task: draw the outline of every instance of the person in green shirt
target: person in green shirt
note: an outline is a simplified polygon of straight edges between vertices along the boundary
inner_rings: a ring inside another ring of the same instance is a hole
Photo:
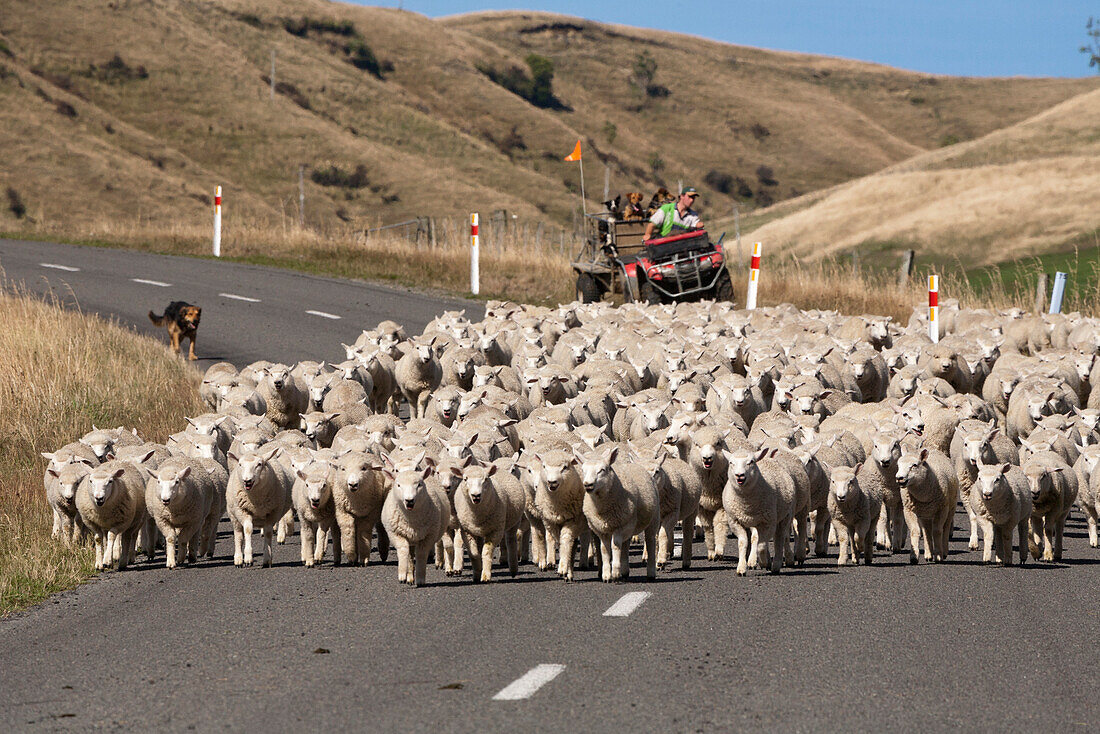
[[[646,226],[644,239],[649,240],[655,236],[663,237],[703,228],[700,217],[691,207],[695,200],[699,195],[695,187],[689,186],[684,189],[676,201],[667,203],[659,208],[654,212]]]

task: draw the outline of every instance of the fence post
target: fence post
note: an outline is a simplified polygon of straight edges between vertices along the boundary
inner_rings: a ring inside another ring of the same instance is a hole
[[[535,244],[536,248],[541,248],[541,245],[544,233],[544,222],[540,220],[537,226],[535,236]]]
[[[470,270],[471,292],[475,295],[479,295],[479,216],[476,212],[471,214],[471,249]]]
[[[929,336],[934,343],[938,343],[939,339],[938,304],[938,275],[930,275],[928,283],[929,327]]]
[[[437,248],[436,225],[434,217],[428,217],[428,230],[430,246],[433,250]]]
[[[852,273],[854,277],[858,277],[860,272],[859,259],[859,255],[858,250],[853,250],[851,257],[851,261]]]
[[[304,165],[300,164],[298,174],[299,202],[299,224],[300,228],[304,228],[304,201],[305,197],[304,192]]]
[[[1043,308],[1047,302],[1048,275],[1045,273],[1041,273],[1038,278],[1034,308],[1035,314],[1041,314]]]
[[[1065,272],[1057,271],[1055,277],[1050,305],[1049,313],[1054,314],[1061,313],[1062,304],[1066,282],[1067,275]]]
[[[910,249],[903,252],[901,259],[901,263],[898,275],[897,285],[899,289],[904,288],[908,282],[913,270],[915,251]]]
[[[761,242],[755,242],[753,248],[753,253],[750,265],[750,276],[748,284],[746,299],[746,309],[750,310],[754,310],[757,304],[757,300],[760,266],[761,262],[762,246]]]
[[[216,258],[221,256],[221,224],[222,188],[219,184],[216,188],[215,203],[213,242],[213,254]]]

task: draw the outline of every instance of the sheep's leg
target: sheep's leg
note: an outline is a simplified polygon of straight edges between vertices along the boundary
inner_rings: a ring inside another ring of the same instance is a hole
[[[253,565],[253,549],[252,545],[253,525],[253,521],[250,516],[245,515],[241,522],[242,526],[243,540],[243,564],[247,566]]]
[[[663,570],[670,560],[672,540],[676,521],[675,515],[671,514],[660,522],[657,538],[657,568]]]
[[[191,529],[191,536],[188,542],[187,562],[190,564],[196,563],[198,558],[199,546],[201,540],[202,522]]]
[[[381,562],[385,563],[388,559],[390,547],[390,539],[384,527],[381,522],[375,521],[378,538],[378,549]]]
[[[120,543],[120,547],[119,570],[123,570],[135,561],[136,555],[137,530],[128,530],[120,535],[117,542]]]
[[[772,528],[762,528],[760,535],[762,541],[766,543],[769,537],[773,538],[774,553],[771,559],[771,566],[770,570],[772,574],[778,574],[784,564],[784,560],[789,551],[789,539],[791,518],[787,519],[781,522],[777,522]]]
[[[762,568],[766,565],[770,565],[767,546],[762,547],[758,528],[752,527],[750,530],[750,548],[748,561],[750,568]]]
[[[657,522],[653,522],[645,530],[644,540],[647,553],[647,559],[646,574],[648,579],[652,579],[656,578],[657,570],[657,534],[660,526]],[[675,525],[675,516],[672,516],[670,525]],[[672,532],[671,526],[669,529],[669,536]],[[666,555],[668,550],[666,546]]]
[[[616,581],[621,580],[623,576],[623,548],[625,543],[629,543],[629,537],[624,538],[622,532],[615,532],[611,534],[610,550],[611,556],[611,580]]]
[[[601,562],[601,580],[605,582],[612,582],[612,539],[611,535],[599,535],[600,542]]]
[[[750,552],[750,534],[743,526],[738,523],[734,523],[733,528],[736,534],[738,546],[738,563],[736,571],[737,575],[742,576],[746,574],[748,566],[748,559]],[[755,556],[755,545],[752,550],[752,555]]]
[[[118,556],[117,549],[118,547],[116,542],[117,538],[117,534],[112,530],[108,530],[106,534],[104,558],[104,565],[108,567],[114,564],[117,560]]]
[[[828,529],[830,524],[830,518],[826,510],[822,508],[816,511],[814,519],[814,534],[815,544],[814,553],[816,557],[823,557],[827,555],[828,542],[827,544]]]
[[[531,537],[533,562],[536,564],[540,571],[546,570],[546,541],[545,528],[542,522],[537,520],[531,519]]]
[[[480,550],[481,556],[481,581],[486,582],[491,582],[491,571],[493,563],[493,554],[496,544],[492,539],[487,538],[483,540]]]
[[[94,537],[95,557],[95,569],[98,571],[104,569],[104,551],[105,547],[104,538],[100,532],[96,532]]]
[[[243,566],[243,545],[244,537],[242,525],[238,522],[234,520],[233,524],[234,542],[234,565],[238,567]]]
[[[575,529],[570,525],[563,525],[560,529],[560,552],[559,575],[570,583],[573,579],[573,573],[575,557]]]
[[[404,538],[396,536],[393,540],[397,552],[398,562],[398,577],[399,583],[409,583],[410,548],[408,541]]]
[[[1043,535],[1043,560],[1052,562],[1055,560],[1054,551],[1054,547],[1056,528],[1056,524],[1053,519],[1048,518],[1044,518]]]
[[[300,553],[301,559],[305,567],[309,568],[315,566],[315,543],[317,531],[316,525],[310,521],[302,517],[300,529]]]
[[[530,546],[532,535],[532,527],[528,519],[524,518],[522,525],[521,537],[519,541],[519,561],[522,563],[527,563],[531,561]]]
[[[546,568],[552,568],[557,565],[558,543],[560,530],[560,526],[556,526],[546,523],[545,528],[546,545],[545,556]]]
[[[850,533],[850,548],[852,555],[853,564],[858,566],[860,558],[863,554],[863,537],[862,530],[860,525],[856,525],[851,528]]]
[[[1041,517],[1032,517],[1030,520],[1030,529],[1028,546],[1033,559],[1038,560],[1042,557],[1041,547],[1043,527],[1043,521]]]
[[[968,550],[977,550],[979,547],[978,530],[979,524],[978,518],[972,507],[970,502],[964,499],[962,503],[967,511],[970,529],[968,545]]]
[[[1025,517],[1018,523],[1017,527],[1019,543],[1019,550],[1020,566],[1025,565],[1028,553],[1029,527],[1029,518]],[[1010,547],[1011,545],[1011,532],[1010,534]],[[1011,546],[1009,550],[1011,553]]]
[[[445,532],[436,546],[436,567],[443,569],[446,576],[453,576],[454,543],[453,538],[449,530]]]
[[[839,541],[839,534],[835,525],[830,528],[827,541],[829,545],[838,545]]]
[[[273,561],[274,529],[272,525],[265,525],[261,530],[264,545],[263,556],[263,567],[272,567]]]
[[[921,531],[920,524],[915,514],[903,506],[903,512],[906,525],[909,531],[910,553],[910,564],[917,564],[919,557],[919,547]]]
[[[165,533],[166,553],[166,568],[173,569],[177,567],[177,563],[176,554],[178,538],[178,532]]]
[[[417,418],[422,418],[426,416],[426,409],[430,398],[431,392],[425,391],[418,395],[417,400]]]
[[[875,544],[884,548],[888,551],[891,550],[890,545],[890,538],[887,526],[886,513],[882,513],[876,523]]]
[[[417,545],[415,551],[415,574],[412,582],[414,586],[423,586],[426,582],[426,572],[428,556],[433,544],[428,540],[424,540]]]
[[[865,565],[871,565],[873,562],[875,548],[874,539],[875,526],[877,525],[877,522],[873,524],[869,522],[863,532],[863,552]]]
[[[64,521],[63,523],[62,515],[57,508],[53,508],[53,523],[51,535],[51,538],[56,539],[60,538],[62,536]]]
[[[504,545],[505,555],[507,559],[509,575],[514,578],[518,573],[519,560],[518,549],[519,538],[517,537],[519,533],[518,529],[505,530],[504,537]]]
[[[795,554],[795,561],[798,566],[804,565],[808,552],[808,538],[809,522],[808,515],[804,515],[799,518],[795,518],[796,545]]]
[[[939,552],[939,560],[944,561],[948,561],[950,541],[953,530],[954,514],[954,506],[947,509],[941,525],[942,529],[938,539],[939,543],[938,554]]]
[[[1055,523],[1054,534],[1054,545],[1053,560],[1058,561],[1062,560],[1064,530],[1065,520],[1067,515],[1062,517]]]
[[[834,521],[834,529],[839,540],[839,545],[838,566],[844,566],[848,564],[849,548],[850,541],[847,529]]]
[[[1086,518],[1088,526],[1089,540],[1089,546],[1093,548],[1098,547],[1097,516],[1094,508],[1090,510],[1092,511],[1086,510]]]
[[[356,519],[353,515],[340,513],[336,515],[336,520],[342,541],[342,547],[346,549],[347,561],[354,566],[360,559],[358,553],[358,541],[356,529]]]
[[[727,515],[723,509],[717,509],[714,515],[713,525],[715,558],[719,559],[724,558],[725,552],[725,547],[729,530],[729,523]]]
[[[480,583],[482,574],[482,566],[485,561],[481,554],[481,547],[484,539],[471,535],[466,538],[466,546],[471,558],[472,574],[472,579],[474,583]]]
[[[713,526],[713,513],[700,507],[697,513],[698,524],[702,529],[704,542],[707,549],[707,556],[708,560],[714,560],[715,556],[715,546]]]
[[[990,563],[993,559],[992,547],[994,540],[994,528],[992,522],[984,516],[976,520],[981,526],[983,538],[983,563]],[[1002,547],[1001,551],[1003,555],[1004,550]],[[1011,550],[1011,544],[1008,549]],[[999,558],[996,560],[1003,560]]]
[[[288,509],[286,514],[280,518],[277,524],[277,535],[276,539],[279,544],[284,544],[288,535],[293,533],[293,513],[292,509]]]
[[[464,551],[465,543],[465,536],[464,531],[460,528],[456,528],[453,533],[454,558],[452,568],[454,575],[461,575],[464,568],[464,561],[465,555]]]
[[[936,539],[938,535],[935,530],[934,523],[921,518],[920,522],[921,532],[924,538],[925,560],[931,562],[938,560],[938,555],[934,546],[938,544]]]
[[[316,523],[316,543],[314,549],[314,560],[317,564],[322,560],[328,544],[328,530],[322,525]]]
[[[354,553],[355,559],[350,563],[358,563],[364,566],[368,565],[370,560],[373,528],[373,523],[364,518],[353,518],[353,543],[350,547],[342,543],[345,554]]]

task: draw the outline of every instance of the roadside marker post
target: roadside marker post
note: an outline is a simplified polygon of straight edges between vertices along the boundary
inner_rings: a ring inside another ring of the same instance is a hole
[[[934,343],[938,343],[939,339],[938,314],[938,275],[930,275],[928,289],[929,321],[929,336]]]
[[[215,200],[213,244],[213,254],[216,258],[221,256],[221,216],[222,194],[222,188],[219,184],[216,189]]]
[[[756,309],[762,249],[762,244],[756,241],[753,246],[753,252],[750,264],[750,276],[748,284],[745,307],[749,310]]]
[[[1067,273],[1059,271],[1055,275],[1055,279],[1051,299],[1049,311],[1050,314],[1059,314],[1061,311],[1067,277]]]
[[[471,213],[471,245],[470,276],[471,292],[475,295],[479,294],[479,213]]]

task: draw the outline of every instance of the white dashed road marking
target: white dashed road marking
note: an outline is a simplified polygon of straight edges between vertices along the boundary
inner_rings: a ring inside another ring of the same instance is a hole
[[[652,594],[649,592],[629,592],[622,597],[614,604],[604,612],[603,616],[616,617],[627,617],[637,609]]]
[[[537,666],[496,694],[492,700],[520,700],[528,698],[564,671],[565,666],[558,664],[543,664]]]
[[[305,313],[333,320],[338,320],[342,318],[340,316],[331,314],[324,312],[312,310],[306,310]]]
[[[55,269],[70,272],[79,272],[80,268],[50,263],[40,263],[40,267]]]
[[[160,287],[170,287],[172,284],[159,281],[150,280],[135,278],[131,279],[131,281],[136,283],[150,285]]]
[[[243,301],[251,303],[260,303],[262,300],[254,298],[228,293],[219,293],[219,296],[230,299]]]

